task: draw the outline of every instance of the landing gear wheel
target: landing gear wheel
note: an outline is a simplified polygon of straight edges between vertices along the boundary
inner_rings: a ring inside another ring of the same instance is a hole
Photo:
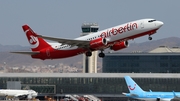
[[[149,36],[148,39],[151,40],[152,40],[152,37]]]
[[[156,101],[160,101],[160,98],[157,98]]]
[[[101,52],[100,54],[99,52],[99,57],[104,58],[105,56],[105,54]]]
[[[91,50],[90,52],[89,50],[87,53],[86,51],[86,56],[90,57],[92,54]]]

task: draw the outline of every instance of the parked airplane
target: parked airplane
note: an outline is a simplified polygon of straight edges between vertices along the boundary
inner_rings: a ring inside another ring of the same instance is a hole
[[[12,98],[19,98],[22,99],[20,98],[30,99],[35,98],[38,94],[36,91],[32,90],[20,90],[6,89],[0,89],[0,96],[3,96],[7,98],[11,97]]]
[[[28,54],[32,56],[32,58],[36,58],[44,60],[47,59],[54,59],[70,57],[80,54],[85,53],[87,57],[92,55],[92,51],[99,50],[100,50],[99,57],[104,57],[105,55],[103,52],[104,49],[109,48],[115,51],[128,47],[128,40],[137,38],[145,35],[149,35],[149,40],[153,40],[152,39],[151,35],[155,33],[163,24],[163,22],[159,21],[154,20],[156,19],[140,19],[142,20],[138,20],[130,22],[120,25],[110,28],[84,36],[79,37],[74,39],[69,39],[50,37],[36,34],[28,25],[23,25],[22,27],[26,35],[31,46],[32,52],[27,52],[23,51],[19,52],[11,52],[13,53]],[[59,43],[50,43],[45,41],[44,39],[45,39],[58,42]]]
[[[144,100],[149,101],[173,101],[173,100],[175,101],[180,100],[180,92],[176,92],[176,94],[174,91],[170,92],[153,92],[150,90],[149,92],[142,90],[134,80],[129,76],[126,76],[124,77],[128,88],[130,93],[122,93],[128,97],[130,97],[136,99]]]

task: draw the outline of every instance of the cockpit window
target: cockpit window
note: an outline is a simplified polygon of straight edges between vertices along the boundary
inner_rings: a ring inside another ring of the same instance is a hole
[[[154,20],[150,20],[147,22],[151,22],[156,21],[155,19]]]

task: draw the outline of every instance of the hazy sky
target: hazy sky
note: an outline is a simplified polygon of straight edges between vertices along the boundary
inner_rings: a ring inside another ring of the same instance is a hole
[[[164,22],[164,26],[153,36],[153,40],[170,37],[179,37],[180,29],[180,0],[120,0],[0,0],[0,44],[5,45],[17,45],[28,46],[29,44],[24,33],[23,32],[21,27],[23,24],[27,24],[36,32],[43,35],[55,37],[68,38],[75,38],[80,36],[82,23],[87,22],[96,22],[100,25],[100,30],[111,27],[131,21],[140,19],[145,18],[153,18]],[[135,39],[135,42],[143,42],[148,41],[148,36],[146,36],[141,38]]]

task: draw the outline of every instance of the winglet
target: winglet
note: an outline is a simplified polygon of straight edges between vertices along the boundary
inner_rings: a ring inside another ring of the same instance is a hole
[[[174,91],[173,92],[174,97],[177,97]]]

